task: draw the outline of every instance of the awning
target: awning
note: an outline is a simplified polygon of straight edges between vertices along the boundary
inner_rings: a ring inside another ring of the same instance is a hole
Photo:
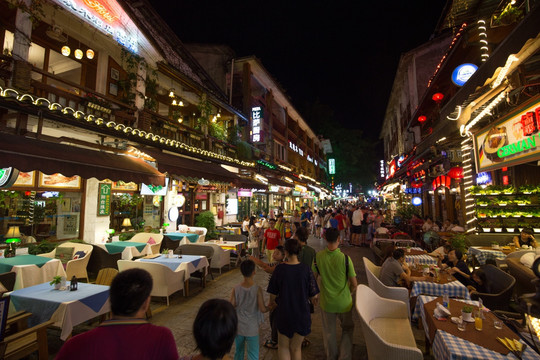
[[[216,181],[232,183],[235,187],[246,188],[267,189],[267,186],[261,184],[253,180],[240,177],[236,174],[227,170],[218,164],[207,161],[202,161],[191,159],[185,157],[144,149],[144,152],[156,159],[157,165],[159,170],[177,176],[197,178],[203,178],[212,181]]]
[[[38,170],[46,174],[60,173],[65,176],[72,176],[77,175],[85,179],[94,178],[101,180],[108,179],[114,181],[120,181],[151,184],[156,185],[165,185],[165,175],[141,159],[126,155],[120,155],[61,144],[44,141],[11,134],[0,133],[0,167],[14,167],[23,172]]]

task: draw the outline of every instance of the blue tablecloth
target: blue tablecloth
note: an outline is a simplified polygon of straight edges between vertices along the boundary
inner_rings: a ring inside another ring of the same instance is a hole
[[[176,271],[179,266],[183,263],[191,263],[191,264],[195,270],[198,266],[203,256],[186,255],[182,255],[181,259],[176,254],[174,258],[169,258],[164,255],[160,255],[159,257],[152,259],[139,259],[139,261],[152,262],[161,264],[169,267],[172,271]]]
[[[66,303],[75,301],[79,301],[97,313],[101,309],[109,297],[109,286],[81,283],[78,284],[78,290],[74,291],[62,290],[55,290],[53,286],[47,283],[37,285],[13,291],[10,296],[12,303],[17,311],[24,310],[33,314],[30,320],[32,326],[41,323],[50,319],[61,303]]]
[[[13,266],[22,265],[35,265],[40,268],[46,263],[51,260],[51,258],[33,255],[19,255],[14,257],[8,258],[0,258],[0,273],[10,272]]]
[[[171,240],[176,241],[180,241],[185,237],[192,243],[193,243],[197,242],[199,238],[199,234],[183,233],[178,232],[175,232],[171,233],[163,234],[171,239]]]
[[[445,290],[448,291],[449,297],[456,298],[460,298],[470,300],[470,295],[468,289],[460,282],[456,280],[445,284],[433,282],[425,281],[414,281],[410,296],[412,297],[422,295],[442,296]]]

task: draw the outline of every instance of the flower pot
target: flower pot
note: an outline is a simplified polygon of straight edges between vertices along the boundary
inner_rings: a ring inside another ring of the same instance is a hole
[[[491,232],[491,228],[487,228],[486,227],[482,228],[484,232]]]
[[[512,233],[516,230],[513,228],[506,228],[506,231],[510,233]]]
[[[462,311],[461,314],[463,321],[469,322],[473,322],[474,320],[472,316],[472,313],[467,313]]]
[[[54,289],[57,290],[59,290],[61,287],[61,283],[55,283],[54,285]]]
[[[540,233],[540,228],[533,228],[534,232],[536,233]]]
[[[500,232],[498,233],[502,232],[502,228],[498,227],[494,228],[495,233],[496,232]]]

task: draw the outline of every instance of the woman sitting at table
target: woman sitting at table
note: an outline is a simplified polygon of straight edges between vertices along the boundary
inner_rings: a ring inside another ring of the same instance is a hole
[[[520,248],[524,245],[529,246],[536,248],[537,244],[535,239],[533,230],[530,228],[524,228],[519,236],[517,236],[517,235],[513,237],[513,243],[514,243],[516,247]]]
[[[447,242],[443,240],[445,243],[441,246],[435,249],[433,252],[427,254],[433,257],[437,258],[442,261],[446,258],[449,252],[452,248],[452,246],[446,243]]]
[[[477,269],[472,272],[470,280],[470,285],[466,287],[468,288],[471,294],[476,293],[491,293],[491,285],[483,269]]]
[[[411,271],[405,262],[405,253],[403,249],[399,248],[394,250],[392,256],[386,259],[381,268],[379,277],[381,282],[385,285],[391,287],[406,286],[408,287],[412,281],[420,281],[427,280],[428,277],[421,276],[419,277],[411,276]]]
[[[470,281],[470,271],[467,265],[462,259],[463,255],[460,250],[453,249],[448,252],[448,262],[440,264],[441,269],[446,271],[451,274],[459,281],[465,286],[469,285]]]

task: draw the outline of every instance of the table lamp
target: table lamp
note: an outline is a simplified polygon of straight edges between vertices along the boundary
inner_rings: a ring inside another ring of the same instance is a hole
[[[109,230],[106,230],[107,235],[108,233],[108,242],[111,242],[112,240],[112,236],[114,235],[115,231],[114,229],[108,229]]]
[[[19,226],[13,226],[9,227],[8,231],[5,236],[6,240],[6,244],[9,244],[7,250],[6,248],[5,257],[14,257],[16,254],[16,246],[21,240],[20,241],[21,234],[19,228]]]
[[[127,229],[128,228],[132,226],[131,222],[129,218],[124,218],[123,222],[121,226]]]

